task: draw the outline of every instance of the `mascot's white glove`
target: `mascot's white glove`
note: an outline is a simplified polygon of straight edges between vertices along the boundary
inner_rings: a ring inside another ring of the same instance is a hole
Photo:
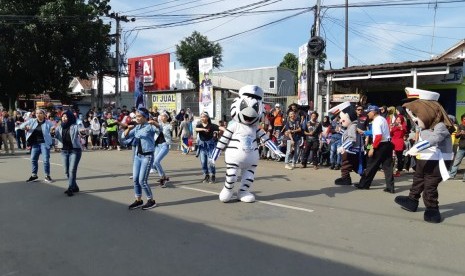
[[[281,152],[271,140],[267,140],[265,143],[265,146],[269,148],[271,150],[277,155],[281,157],[285,157],[286,156],[285,153]]]
[[[217,148],[215,148],[213,152],[211,157],[208,160],[208,164],[211,166],[215,166],[215,162],[218,158],[221,152],[221,150]]]
[[[404,155],[407,156],[413,156],[417,155],[417,154],[419,150],[416,148],[411,148],[411,149],[407,151]]]
[[[345,152],[345,149],[342,147],[338,147],[337,149],[337,153],[342,154],[346,153]]]
[[[418,154],[418,152],[430,147],[431,145],[428,140],[424,140],[420,142],[419,142],[416,144],[409,150],[405,153],[405,156],[411,155],[409,156],[414,156]]]

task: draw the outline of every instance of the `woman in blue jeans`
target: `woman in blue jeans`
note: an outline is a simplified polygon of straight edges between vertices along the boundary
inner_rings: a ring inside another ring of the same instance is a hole
[[[63,165],[65,174],[68,180],[68,188],[64,193],[71,197],[75,193],[79,192],[79,188],[76,181],[78,165],[82,155],[81,140],[80,131],[85,131],[85,129],[80,129],[76,123],[76,118],[73,113],[69,109],[62,114],[61,120],[61,124],[57,128],[55,132],[55,138],[61,142],[63,146],[61,152],[62,157],[63,161]]]
[[[164,110],[159,117],[158,125],[158,129],[155,135],[155,147],[156,147],[154,160],[153,165],[160,177],[159,183],[162,188],[165,188],[169,180],[169,177],[167,177],[161,165],[161,161],[166,157],[169,152],[170,147],[172,140],[171,133],[172,129],[172,125],[169,121],[170,115]]]
[[[149,116],[149,111],[144,108],[139,108],[136,112],[136,121],[138,125],[129,125],[127,129],[123,132],[122,138],[128,140],[134,139],[134,143],[136,148],[133,163],[133,172],[134,190],[136,199],[132,204],[128,206],[130,210],[141,208],[143,210],[147,210],[156,207],[157,205],[155,201],[150,187],[148,184],[148,176],[154,160],[155,142],[154,136],[158,129],[158,127],[151,124],[159,124],[152,121],[148,122]],[[142,191],[146,193],[147,201],[145,206],[142,199]]]
[[[215,177],[216,169],[214,164],[208,162],[216,146],[217,141],[215,140],[214,136],[219,130],[219,126],[215,124],[212,124],[211,120],[207,112],[203,112],[200,116],[200,122],[196,126],[195,130],[198,134],[198,155],[201,161],[202,169],[204,176],[203,183],[215,183],[216,179]]]
[[[52,146],[53,142],[51,135],[51,133],[53,130],[53,125],[51,121],[46,120],[46,114],[45,110],[37,109],[36,112],[36,118],[31,118],[26,121],[19,126],[20,129],[26,130],[26,139],[31,147],[31,154],[32,174],[26,182],[32,182],[38,180],[38,160],[41,153],[42,155],[42,159],[44,167],[45,178],[45,182],[52,183],[53,181],[50,175],[50,147]]]

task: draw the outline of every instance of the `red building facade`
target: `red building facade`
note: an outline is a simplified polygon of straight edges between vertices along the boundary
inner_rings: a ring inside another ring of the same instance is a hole
[[[170,90],[170,78],[169,71],[170,53],[165,54],[151,55],[139,57],[129,58],[128,60],[129,80],[129,92],[134,93],[135,89],[135,85],[134,81],[135,77],[135,64],[138,59],[142,61],[144,80],[144,91],[149,92],[161,90]]]

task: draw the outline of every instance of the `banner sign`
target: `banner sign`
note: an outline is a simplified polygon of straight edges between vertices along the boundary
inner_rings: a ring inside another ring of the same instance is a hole
[[[143,62],[139,60],[140,61],[136,61],[135,66],[135,73],[134,78],[135,88],[134,95],[135,105],[133,105],[137,108],[146,107],[145,99],[144,94],[144,84],[143,69],[143,65],[142,67]]]
[[[308,89],[307,78],[307,60],[308,56],[307,49],[307,44],[305,44],[299,47],[299,55],[298,60],[299,58],[298,71],[298,104],[301,105],[308,105],[308,94],[307,87]]]
[[[207,57],[209,58],[199,59],[199,81],[200,85],[199,98],[199,113],[207,112],[212,119],[214,117],[213,110],[214,103],[213,94],[213,87],[211,77],[213,66],[213,57]]]
[[[334,102],[347,102],[345,101],[354,102],[359,102],[360,100],[360,94],[333,94],[331,97],[331,101]]]
[[[153,108],[157,107],[158,111],[166,110],[167,112],[171,112],[176,109],[176,94],[174,93],[172,94],[160,94],[152,95],[152,108]]]

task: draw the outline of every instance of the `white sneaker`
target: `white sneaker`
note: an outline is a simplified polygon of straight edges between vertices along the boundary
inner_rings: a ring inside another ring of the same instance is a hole
[[[155,171],[154,169],[150,169],[150,173],[152,174],[156,172]]]
[[[293,170],[293,167],[291,165],[287,164],[285,165],[285,169]]]

